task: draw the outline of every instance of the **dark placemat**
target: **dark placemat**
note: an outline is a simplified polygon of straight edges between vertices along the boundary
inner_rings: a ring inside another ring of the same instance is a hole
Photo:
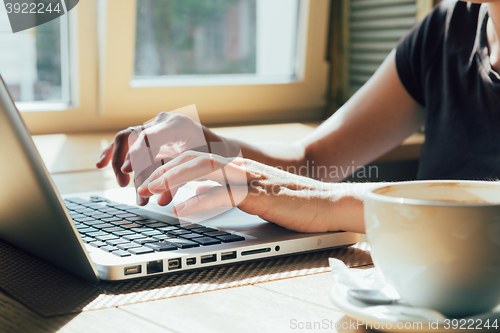
[[[12,297],[43,317],[48,317],[117,306],[234,287],[325,272],[330,270],[328,262],[329,257],[340,259],[349,267],[357,267],[372,264],[369,247],[365,242],[347,248],[328,250],[237,264],[233,265],[123,282],[102,282],[97,286],[89,283],[63,270],[7,243],[0,239],[0,288]]]

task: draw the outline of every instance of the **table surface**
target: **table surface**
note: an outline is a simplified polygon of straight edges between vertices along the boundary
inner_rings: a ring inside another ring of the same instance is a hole
[[[331,303],[328,297],[329,290],[332,284],[331,273],[321,273],[312,275],[190,295],[81,313],[50,318],[41,317],[4,293],[0,291],[0,332],[116,332],[252,332],[256,331],[267,332],[297,331],[293,323],[311,323],[326,320],[335,322],[346,320],[345,314]],[[93,134],[51,135],[34,137],[35,142],[61,194],[107,189],[118,188],[111,169],[96,170],[94,164],[100,152],[113,138],[113,132]],[[249,126],[234,128],[220,128],[215,130],[220,134],[250,142],[252,137],[257,137],[261,140],[292,141],[314,130],[315,124],[287,124],[283,125]],[[415,150],[422,140],[418,135],[407,140],[406,145]],[[401,147],[388,154],[400,154]],[[341,330],[362,332],[361,330]],[[408,149],[403,149],[408,156]]]

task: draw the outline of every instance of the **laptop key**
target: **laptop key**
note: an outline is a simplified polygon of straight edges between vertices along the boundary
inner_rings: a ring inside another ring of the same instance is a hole
[[[84,228],[79,228],[79,232],[84,233],[96,232],[99,231],[98,229],[86,226],[88,227]]]
[[[106,222],[111,222],[122,221],[122,219],[114,217],[110,217],[112,218],[105,218],[101,219],[101,221]]]
[[[211,232],[220,231],[218,230],[213,228],[205,227],[201,227],[203,228],[198,228],[192,229],[189,231],[196,233],[200,233]]]
[[[156,229],[164,232],[166,232],[176,230],[183,230],[175,226],[167,226],[169,227],[164,227]]]
[[[82,214],[88,213],[91,213],[95,211],[89,208],[85,207],[81,206],[83,207],[75,208],[74,211]]]
[[[100,224],[96,224],[92,225],[93,228],[97,228],[99,229],[106,228],[111,226],[110,224],[102,223],[98,223]]]
[[[103,212],[94,211],[93,213],[89,214],[88,215],[95,218],[99,219],[106,218],[112,218],[113,216],[113,215],[102,213]]]
[[[130,228],[141,228],[142,226],[141,224],[135,223],[127,223],[129,224],[124,224],[120,225],[121,227],[129,229]]]
[[[93,237],[83,236],[82,239],[83,242],[88,243],[95,241],[95,239]]]
[[[120,257],[127,257],[132,255],[126,251],[122,250],[119,250],[111,252],[113,254]]]
[[[95,209],[95,210],[100,208],[103,207],[107,207],[104,204],[100,203],[94,203],[90,204],[84,205],[89,208]]]
[[[132,217],[127,217],[124,219],[132,222],[137,222],[135,221],[141,222],[139,221],[147,220],[147,218],[140,216],[136,216]]]
[[[181,235],[178,237],[182,238],[190,240],[190,239],[203,237],[203,235],[195,233],[188,233],[186,234]]]
[[[111,252],[119,250],[118,248],[114,246],[108,246],[110,245],[106,246],[100,247],[100,249],[105,251],[107,252]]]
[[[130,252],[130,253],[138,255],[142,254],[153,253],[154,251],[153,249],[146,247],[139,247],[137,248],[132,248],[127,251]]]
[[[112,239],[116,239],[120,237],[111,234],[107,234],[109,235],[99,236],[94,237],[98,240],[102,241],[106,241]]]
[[[200,245],[197,243],[189,240],[183,239],[178,239],[174,238],[176,239],[171,239],[164,241],[167,243],[178,247],[179,248],[183,249],[188,248],[197,247]]]
[[[162,242],[156,242],[152,243],[148,243],[144,245],[158,252],[168,251],[177,250],[177,247],[173,245]]]
[[[113,215],[116,214],[120,214],[121,212],[122,211],[109,207],[104,207],[106,208],[102,208],[96,209],[99,211],[104,213]]]
[[[66,199],[66,200],[71,202],[74,203],[83,204],[87,203],[87,204],[91,203],[90,201],[79,197],[73,197],[75,198]]]
[[[82,218],[73,218],[74,221],[80,222],[84,222],[96,220],[94,218],[88,217],[84,217]]]
[[[100,236],[109,235],[108,233],[100,231],[96,231],[98,232],[94,232],[86,233],[87,236],[94,237]]]
[[[108,223],[112,223],[110,224],[117,226],[127,225],[130,224],[130,221],[121,220],[119,221],[113,221]]]
[[[127,218],[136,217],[138,216],[135,214],[126,213],[124,214],[116,214],[115,216],[123,218]]]
[[[184,229],[191,230],[189,229],[194,229],[199,228],[204,226],[197,224],[188,224],[184,225],[180,225],[178,226]]]
[[[123,238],[131,241],[136,239],[140,239],[145,237],[144,236],[140,234],[133,234],[131,235],[127,235],[123,236]]]
[[[82,223],[85,224],[89,226],[92,226],[97,224],[101,224],[103,222],[99,220],[93,220],[89,221],[86,221]]]
[[[212,232],[208,232],[204,233],[205,236],[212,237],[227,235],[230,235],[230,233],[223,231],[210,231]]]
[[[141,233],[147,232],[154,231],[154,229],[148,227],[144,227],[142,228],[138,228],[132,229],[136,232]]]
[[[159,231],[157,230],[153,230],[151,231],[145,231],[147,232],[142,231],[141,233],[144,235],[149,236],[159,235],[163,234]]]
[[[159,221],[151,219],[147,219],[140,221],[141,224],[148,225],[153,224],[160,223]],[[164,224],[163,226],[165,227],[171,225],[167,223],[162,222],[160,222]]]
[[[129,241],[119,238],[114,238],[116,239],[110,239],[106,240],[106,243],[110,245],[115,246],[119,244],[122,244],[129,243]]]
[[[128,242],[130,243],[126,243],[118,244],[117,246],[119,249],[126,250],[137,247],[141,247],[141,245],[136,243],[132,243]]]
[[[221,242],[220,240],[208,237],[203,237],[201,238],[194,238],[193,241],[205,246],[210,245],[220,244]]]
[[[168,235],[162,234],[153,236],[151,237],[157,240],[160,241],[162,241],[168,239],[175,238],[175,236]]]
[[[105,228],[100,229],[103,231],[108,232],[112,233],[111,232],[119,231],[123,231],[124,229],[119,227],[113,226],[109,226]]]
[[[157,242],[157,240],[150,238],[142,238],[138,239],[134,239],[133,242],[143,245],[147,243]]]
[[[227,235],[217,236],[216,238],[220,240],[225,243],[233,242],[238,241],[242,241],[246,239],[242,236],[231,234],[232,235]]]
[[[122,231],[116,231],[111,233],[117,236],[123,236],[130,235],[134,235],[135,233],[129,230],[123,230],[122,228]]]
[[[160,222],[155,222],[157,223],[148,224],[148,227],[155,228],[160,228],[169,226],[168,224]]]
[[[167,234],[175,236],[179,236],[183,234],[186,234],[191,233],[187,230],[170,230],[172,231],[168,231]]]
[[[95,241],[88,244],[95,247],[99,247],[98,248],[103,246],[107,246],[107,243],[100,241]]]

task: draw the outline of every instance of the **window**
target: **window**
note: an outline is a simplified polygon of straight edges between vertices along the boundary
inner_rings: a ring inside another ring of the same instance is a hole
[[[105,51],[100,59],[101,79],[101,111],[105,117],[123,117],[139,121],[153,117],[160,111],[167,111],[191,104],[196,104],[203,124],[212,123],[277,120],[319,119],[326,102],[325,96],[328,73],[328,64],[325,58],[326,53],[329,0],[180,0],[162,1],[140,0],[134,1],[106,0],[100,9],[101,45],[105,46]]]
[[[3,50],[0,54],[0,72],[7,84],[11,95],[21,111],[32,110],[44,110],[65,109],[70,104],[69,87],[69,59],[68,28],[66,19],[54,20],[40,26],[14,34],[12,33],[6,12],[2,11],[0,15],[0,42]]]
[[[20,40],[26,37],[25,47],[31,48],[28,59],[14,59],[23,63],[11,67],[27,70],[26,78],[23,82],[19,73],[5,76],[17,101],[27,124],[33,134],[84,131],[113,130],[141,123],[154,117],[158,112],[173,110],[186,105],[196,104],[203,124],[267,121],[317,120],[322,118],[326,101],[329,65],[326,56],[330,0],[129,0],[87,0],[79,2],[75,9],[58,19],[14,36]],[[11,65],[2,65],[3,58],[8,52],[0,54],[0,72]]]
[[[25,45],[16,47],[31,47],[30,51],[25,54],[12,46],[2,48],[1,57],[17,52],[27,58],[19,57],[16,70],[25,70],[29,73],[21,73],[31,80],[25,82],[23,88],[19,87],[19,94],[15,95],[15,90],[11,89],[15,98],[19,100],[17,104],[28,127],[33,134],[57,133],[91,130],[98,130],[102,128],[110,128],[110,123],[101,122],[97,110],[97,88],[98,84],[97,67],[97,9],[95,0],[79,1],[77,6],[66,14],[57,19],[23,32],[12,34],[10,27],[0,26],[1,31],[0,38],[12,38],[16,40],[26,39]],[[0,72],[5,78],[9,87],[16,84],[16,75],[20,77],[19,73],[14,73],[9,78],[7,74],[10,64],[3,67],[0,59]],[[6,15],[4,6],[0,6],[0,20],[5,23]]]
[[[288,83],[297,80],[297,58],[298,36],[297,26],[299,7],[299,0],[225,0],[221,1],[179,0],[164,1],[138,0],[137,5],[134,73],[131,83],[133,87],[150,86],[178,86],[267,83]]]

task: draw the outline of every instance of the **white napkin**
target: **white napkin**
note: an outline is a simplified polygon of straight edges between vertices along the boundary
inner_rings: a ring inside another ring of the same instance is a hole
[[[343,262],[337,259],[329,258],[329,263],[332,270],[333,279],[334,283],[330,292],[330,298],[334,304],[349,314],[352,318],[362,318],[369,321],[383,321],[388,322],[411,321],[435,321],[442,325],[446,317],[436,311],[429,309],[411,307],[402,301],[399,302],[395,305],[384,306],[384,305],[373,306],[348,297],[347,290],[354,289],[375,289],[382,290],[389,296],[393,298],[399,298],[398,294],[386,281],[379,270],[377,268],[363,269],[348,269]],[[495,320],[500,324],[500,305],[491,312],[481,314],[465,318],[466,319],[472,318],[485,324],[488,319],[492,324]]]
[[[386,281],[380,272],[377,268],[363,269],[350,269],[340,260],[333,258],[329,258],[329,263],[334,277],[334,281],[337,292],[347,297],[347,291],[350,289],[374,289],[381,290],[389,296],[398,300],[399,295]]]
[[[371,319],[377,321],[392,322],[419,321],[419,322],[431,320],[441,321],[446,318],[438,312],[430,309],[418,308],[414,308],[404,304],[404,302],[399,302],[395,305],[369,305],[361,301],[348,297],[348,290],[353,289],[377,289],[382,291],[392,298],[399,299],[399,295],[386,281],[379,270],[377,268],[363,269],[348,269],[343,262],[337,259],[330,258],[329,262],[334,279],[334,284],[330,293],[330,297],[333,303],[346,312],[353,318]]]

